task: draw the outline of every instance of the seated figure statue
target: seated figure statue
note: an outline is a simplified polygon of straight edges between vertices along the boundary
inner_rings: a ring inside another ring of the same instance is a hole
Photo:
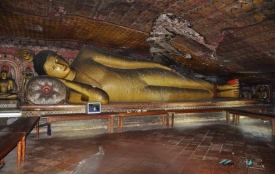
[[[110,102],[152,102],[175,101],[180,101],[202,99],[211,99],[215,94],[214,85],[208,82],[200,80],[195,80],[185,77],[174,72],[169,68],[157,63],[149,61],[135,61],[126,59],[120,56],[114,55],[90,46],[82,48],[70,66],[67,61],[55,52],[48,50],[41,51],[33,57],[34,68],[38,75],[46,75],[57,78],[65,84],[70,90],[68,101],[70,103],[75,103],[100,102],[103,104]],[[221,86],[215,86],[218,92],[217,97],[238,97],[239,93],[239,86],[238,82],[235,84],[228,84]],[[30,52],[23,49],[18,52],[22,58],[27,57],[30,61]]]
[[[12,79],[7,77],[7,71],[4,69],[1,70],[0,87],[0,99],[4,99],[2,98],[9,99],[13,99],[17,98],[18,95],[15,93],[14,92],[16,85],[15,86],[15,81]]]
[[[24,97],[26,97],[26,93],[27,85],[30,80],[30,79],[34,77],[34,74],[32,73],[30,68],[28,67],[27,67],[25,72],[22,76],[23,80],[23,87]]]

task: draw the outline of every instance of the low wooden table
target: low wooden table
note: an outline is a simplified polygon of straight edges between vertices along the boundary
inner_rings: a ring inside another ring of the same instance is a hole
[[[4,157],[13,149],[17,146],[17,167],[19,168],[21,164],[22,156],[22,143],[24,135],[25,137],[24,133],[14,133],[4,132],[0,132],[0,153],[1,165],[4,165]]]
[[[13,138],[8,138],[2,137],[5,139],[2,139],[1,143],[5,144],[5,146],[1,146],[1,152],[5,152],[5,155],[1,157],[0,158],[3,162],[3,157],[11,150],[11,146],[15,147],[14,144],[18,144],[18,150],[17,155],[19,156],[18,159],[18,167],[20,167],[21,162],[23,163],[25,162],[26,144],[26,138],[28,134],[32,131],[35,126],[36,128],[36,134],[38,138],[39,126],[39,121],[40,117],[17,117],[17,120],[12,123],[13,124],[7,125],[1,125],[0,128],[0,133],[3,135],[8,134],[12,137],[15,137]],[[21,138],[19,140],[19,134]]]
[[[259,106],[247,107],[236,107],[224,109],[224,110],[226,113],[226,120],[227,124],[230,124],[231,120],[231,113],[233,118],[232,120],[234,124],[239,124],[239,116],[237,116],[237,114],[232,113],[235,112],[239,112],[243,111],[245,112],[249,111],[255,113],[260,113],[268,111],[266,110],[271,106],[269,105],[257,105]]]
[[[233,123],[238,124],[239,124],[240,120],[240,116],[247,116],[251,118],[254,118],[263,120],[267,120],[271,121],[272,125],[272,136],[275,136],[275,112],[271,111],[268,111],[266,108],[254,110],[247,110],[244,108],[241,109],[241,108],[238,109],[236,108],[225,109],[226,113],[227,123],[230,124],[230,116],[232,113],[233,117]]]

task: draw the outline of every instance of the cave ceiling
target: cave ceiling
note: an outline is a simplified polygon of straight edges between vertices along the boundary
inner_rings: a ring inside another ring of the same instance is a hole
[[[22,47],[27,47],[43,49],[59,48],[73,53],[85,45],[92,45],[114,53],[138,59],[149,59],[170,66],[180,73],[220,83],[233,78],[238,78],[242,84],[275,84],[275,0],[1,0],[0,5],[0,37],[1,51],[4,55],[7,46],[16,49]]]

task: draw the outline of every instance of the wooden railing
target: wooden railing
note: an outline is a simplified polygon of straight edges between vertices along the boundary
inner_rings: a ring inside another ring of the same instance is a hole
[[[124,118],[127,117],[132,117],[157,116],[161,116],[162,118],[162,124],[167,127],[173,127],[174,125],[174,118],[175,114],[186,113],[193,113],[214,112],[220,112],[224,110],[221,108],[206,108],[204,109],[193,109],[171,110],[155,110],[151,111],[129,112],[108,112],[93,114],[69,114],[47,115],[41,115],[42,120],[43,119],[47,119],[47,136],[51,136],[52,133],[51,128],[51,123],[54,121],[63,121],[78,120],[82,120],[103,119],[108,119],[108,128],[110,133],[114,133],[114,118],[117,117],[117,127],[119,131],[123,131],[124,123]]]

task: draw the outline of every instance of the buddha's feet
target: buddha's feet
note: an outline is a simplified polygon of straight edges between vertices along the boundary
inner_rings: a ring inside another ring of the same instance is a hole
[[[239,96],[239,89],[230,89],[232,90],[228,90],[220,91],[218,93],[218,97],[225,97],[238,98]]]
[[[239,81],[236,79],[235,79],[228,81],[228,83],[226,85],[218,86],[218,97],[229,97],[238,98],[239,96],[240,91],[239,88]]]

